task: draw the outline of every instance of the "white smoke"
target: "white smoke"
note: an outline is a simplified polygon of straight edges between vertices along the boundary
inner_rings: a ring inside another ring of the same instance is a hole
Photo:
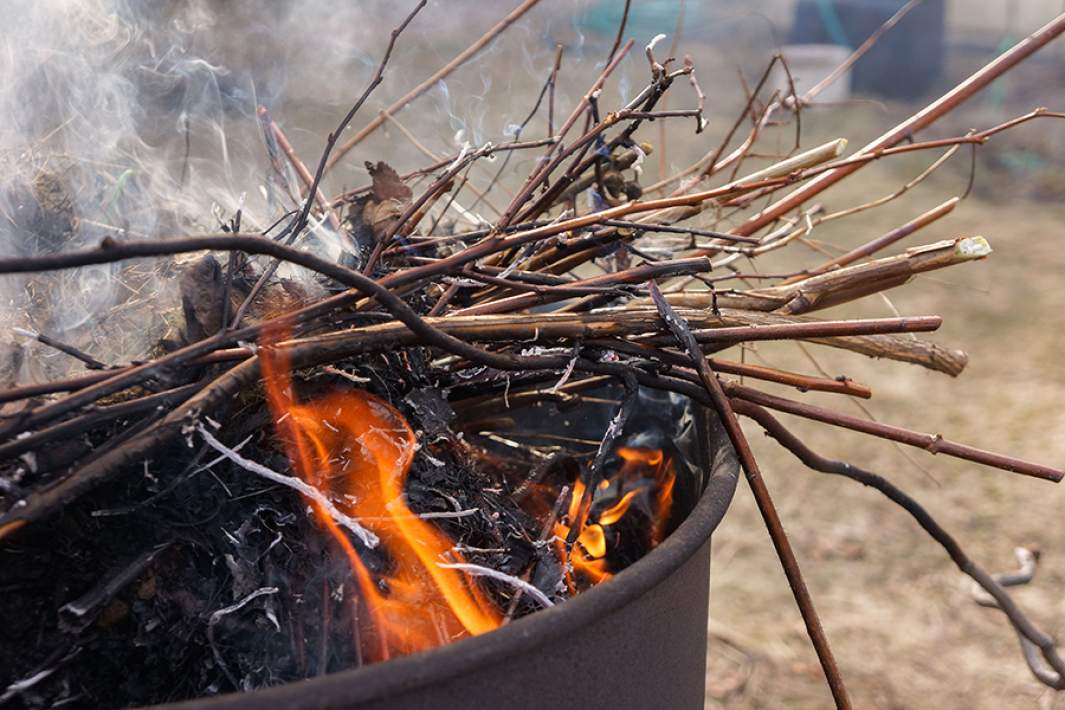
[[[244,231],[261,230],[296,205],[293,198],[271,187],[271,167],[256,109],[263,104],[313,172],[326,135],[373,75],[390,31],[415,4],[378,0],[298,0],[271,2],[252,0],[6,0],[0,31],[0,220],[0,256],[29,256],[93,247],[104,237],[147,239],[215,231],[240,208]],[[181,322],[173,265],[157,260],[100,266],[27,277],[0,276],[0,342],[11,340],[11,327],[21,327],[71,342],[104,362],[120,363],[143,356]],[[568,30],[570,12],[544,3],[497,42],[398,117],[439,155],[454,154],[456,130],[473,144],[506,140],[505,127],[524,116],[551,66],[556,33]],[[353,126],[365,122],[461,50],[517,4],[437,0],[424,9],[401,39],[382,84]],[[404,171],[425,165],[425,157],[387,125],[355,151],[323,186],[327,196],[365,182],[364,159],[385,159]],[[21,344],[27,350],[19,380],[38,380],[80,370],[79,364],[42,346]],[[569,86],[581,86],[579,51],[568,58]],[[559,115],[569,110],[569,92],[559,87]],[[301,186],[287,164],[287,184]]]

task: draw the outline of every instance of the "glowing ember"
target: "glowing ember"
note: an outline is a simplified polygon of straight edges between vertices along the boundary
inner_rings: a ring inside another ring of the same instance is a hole
[[[672,507],[672,493],[675,477],[673,463],[658,449],[622,447],[617,452],[623,463],[620,471],[602,482],[599,487],[599,500],[581,516],[580,507],[586,486],[580,480],[574,484],[565,520],[555,524],[555,550],[560,559],[566,560],[566,542],[574,525],[579,529],[575,542],[568,555],[572,570],[566,572],[566,582],[571,594],[613,577],[609,553],[620,534],[614,528],[629,512],[635,500],[643,496],[649,509],[650,522],[646,543],[647,550],[657,546],[664,538]],[[615,498],[614,502],[597,513],[595,509]]]
[[[359,598],[349,602],[360,606],[352,615],[363,661],[374,662],[438,646],[463,637],[485,633],[503,624],[503,614],[471,575],[440,565],[466,562],[445,534],[412,512],[405,503],[404,486],[418,442],[401,414],[381,399],[361,390],[336,391],[306,402],[295,402],[289,366],[279,348],[262,348],[262,369],[270,410],[297,475],[326,494],[343,513],[361,521],[380,537],[380,546],[389,563],[386,573],[369,570],[345,532],[319,504],[309,501],[317,519],[344,551],[359,587]],[[617,452],[623,462],[619,471],[599,484],[593,504],[581,515],[581,500],[586,486],[580,481],[574,482],[565,517],[554,525],[554,549],[567,570],[565,578],[571,594],[608,579],[617,571],[610,552],[621,542],[620,523],[638,507],[647,518],[639,545],[644,553],[661,541],[670,513],[674,475],[672,462],[656,449],[622,448]],[[541,489],[541,503],[558,499],[558,490]],[[573,525],[578,527],[575,545],[567,552],[565,541]]]

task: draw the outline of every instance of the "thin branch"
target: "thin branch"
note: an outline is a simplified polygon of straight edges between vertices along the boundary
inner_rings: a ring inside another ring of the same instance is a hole
[[[865,54],[879,40],[881,36],[893,27],[915,7],[923,0],[910,0],[887,20],[875,31],[837,67],[829,74],[803,94],[798,100],[803,103],[810,103],[822,91],[837,80]]]
[[[385,52],[371,80],[361,95],[339,123],[334,131],[329,134],[312,182],[308,189],[303,209],[297,221],[294,232],[298,234],[306,223],[313,197],[317,194],[323,175],[330,166],[346,152],[347,148],[342,148],[335,159],[330,163],[330,156],[340,135],[345,129],[371,94],[383,80],[383,75],[398,38],[422,8],[427,4],[427,0],[420,0],[417,4],[399,25],[392,30]]]
[[[273,120],[265,106],[259,106],[258,111],[261,121],[272,134],[274,140],[289,161],[304,187],[309,190],[315,183],[315,179],[298,155],[285,134],[277,123]],[[331,227],[338,232],[342,229],[339,218],[326,199],[320,189],[317,188],[307,194],[313,195],[313,199],[325,214]]]
[[[396,115],[408,105],[477,54],[495,38],[509,27],[537,4],[540,0],[525,0],[472,44],[416,87],[389,106],[368,124],[340,146],[335,155],[324,165],[325,171],[332,169],[352,149],[384,123],[386,115]],[[371,84],[375,86],[379,81],[384,67],[383,63]],[[333,135],[338,136],[350,120],[349,117]],[[395,30],[385,57],[390,54],[396,34]],[[425,0],[421,0],[418,9],[425,4]],[[400,29],[412,18],[408,17]],[[355,115],[353,110],[350,115]]]
[[[843,414],[810,404],[798,402],[740,385],[729,383],[728,388],[729,395],[772,409],[887,439],[925,450],[933,454],[942,454],[978,463],[1002,470],[1026,475],[1056,483],[1061,481],[1065,473],[1059,469],[949,441],[938,434],[923,433]]]
[[[80,361],[90,370],[107,370],[108,366],[79,349],[66,343],[57,340],[46,335],[22,328],[17,327],[12,329],[17,335],[33,339],[42,344],[51,347]]]
[[[649,282],[649,288],[662,320],[690,358],[706,391],[714,405],[740,461],[798,606],[837,707],[848,709],[852,706],[827,638],[792,549],[763,477],[736,416],[717,376],[710,367],[688,325],[670,306],[654,282]]]
[[[843,476],[879,491],[910,514],[929,535],[942,546],[959,569],[972,579],[992,597],[998,608],[1002,610],[1024,643],[1030,643],[1036,647],[1053,670],[1050,674],[1033,664],[1026,652],[1026,659],[1036,679],[1057,690],[1065,690],[1065,663],[1059,654],[1052,638],[1034,625],[1017,606],[1001,584],[972,560],[950,534],[946,532],[918,502],[885,478],[848,463],[828,459],[813,451],[764,409],[743,400],[732,400],[735,411],[756,421],[766,432],[811,469],[825,473]]]
[[[621,18],[615,38],[607,57],[606,63],[609,64],[613,59],[618,51],[624,36],[630,11],[631,0],[625,0]]]
[[[849,265],[859,260],[870,256],[907,237],[951,213],[959,202],[960,198],[954,197],[925,212],[904,224],[891,230],[883,235],[809,270],[804,276],[811,276],[825,273],[831,270]],[[793,283],[799,279],[792,278],[783,283]]]
[[[860,156],[896,146],[930,125],[982,90],[996,79],[1065,32],[1065,12],[1003,53],[938,99],[871,142],[857,153]],[[750,235],[776,220],[862,167],[865,162],[855,162],[825,173],[777,202],[733,231],[738,234]]]

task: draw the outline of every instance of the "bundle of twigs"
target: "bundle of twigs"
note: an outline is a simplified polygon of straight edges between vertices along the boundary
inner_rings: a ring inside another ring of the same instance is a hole
[[[914,247],[885,258],[879,253],[953,210],[958,197],[841,256],[785,274],[743,274],[738,265],[798,242],[817,225],[872,209],[903,192],[832,214],[811,202],[821,191],[877,160],[919,151],[941,151],[922,179],[962,146],[977,146],[1021,122],[1063,115],[1040,109],[998,126],[948,139],[915,141],[918,133],[1065,31],[1065,14],[1027,38],[910,118],[846,158],[842,139],[792,154],[767,168],[745,174],[743,166],[766,126],[789,117],[796,122],[826,83],[805,93],[764,95],[768,69],[725,138],[687,170],[651,186],[640,186],[638,166],[651,148],[634,137],[650,121],[690,121],[702,132],[704,99],[692,62],[658,57],[654,40],[645,47],[650,81],[625,107],[601,107],[599,91],[634,43],[615,42],[603,71],[565,118],[556,122],[554,91],[563,67],[561,50],[523,129],[538,115],[546,115],[546,137],[470,147],[402,177],[384,163],[369,165],[373,183],[330,199],[322,191],[323,176],[376,128],[391,120],[426,87],[452,71],[536,2],[527,0],[477,43],[338,147],[348,126],[380,81],[399,36],[426,2],[422,1],[395,31],[371,84],[328,138],[314,174],[301,164],[278,126],[263,112],[268,142],[289,156],[304,184],[299,209],[259,235],[239,233],[239,219],[224,233],[142,241],[107,239],[96,250],[0,261],[0,273],[25,273],[142,258],[210,251],[229,253],[216,326],[181,347],[144,362],[109,368],[68,347],[94,371],[79,378],[2,390],[0,402],[29,402],[0,423],[0,459],[30,471],[8,487],[8,508],[0,518],[0,539],[46,520],[87,492],[125,474],[169,441],[200,436],[240,392],[255,388],[261,374],[256,342],[267,328],[282,325],[292,336],[274,344],[298,368],[332,365],[349,358],[392,351],[429,353],[442,382],[476,375],[481,386],[466,406],[479,413],[503,406],[515,376],[525,399],[556,396],[559,385],[607,379],[685,394],[718,412],[736,449],[839,707],[849,707],[847,693],[773,502],[737,418],[749,417],[809,466],[875,487],[906,510],[994,600],[1016,629],[1033,673],[1050,687],[1065,689],[1065,663],[1050,638],[1025,617],[998,582],[973,563],[918,503],[887,480],[849,464],[826,460],[810,450],[770,413],[782,412],[1043,480],[1059,482],[1061,470],[761,391],[730,376],[858,397],[871,397],[870,388],[850,380],[796,373],[720,358],[717,353],[747,341],[793,339],[913,364],[956,377],[968,362],[966,354],[912,336],[939,328],[937,315],[826,321],[810,314],[899,286],[916,274],[985,258],[991,247],[977,235]],[[333,296],[304,300],[279,315],[250,319],[249,310],[272,287],[274,270],[282,260],[311,271],[340,287]],[[51,442],[125,422],[95,453],[51,464],[58,472],[47,485],[33,485],[34,456],[44,459]],[[509,157],[514,151],[539,151],[533,170],[510,196],[499,189],[501,168],[485,186],[471,169],[493,153]],[[346,260],[334,262],[299,247],[301,236],[326,225],[345,243]],[[238,293],[233,278],[251,255],[263,257],[253,286]],[[693,108],[662,110],[658,105],[679,84],[688,86]],[[492,221],[475,216],[465,196],[479,204],[508,196]],[[458,231],[456,223],[480,222],[474,231]],[[738,228],[716,229],[726,218]],[[699,228],[683,224],[702,216]]]

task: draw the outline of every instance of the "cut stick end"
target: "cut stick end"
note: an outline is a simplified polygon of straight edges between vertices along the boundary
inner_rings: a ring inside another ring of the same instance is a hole
[[[960,239],[955,244],[955,254],[961,259],[968,260],[972,260],[985,258],[992,253],[992,249],[988,241],[983,236],[974,236]]]
[[[654,49],[658,43],[667,38],[667,35],[663,33],[659,33],[645,46],[645,51],[649,53],[654,51]]]

